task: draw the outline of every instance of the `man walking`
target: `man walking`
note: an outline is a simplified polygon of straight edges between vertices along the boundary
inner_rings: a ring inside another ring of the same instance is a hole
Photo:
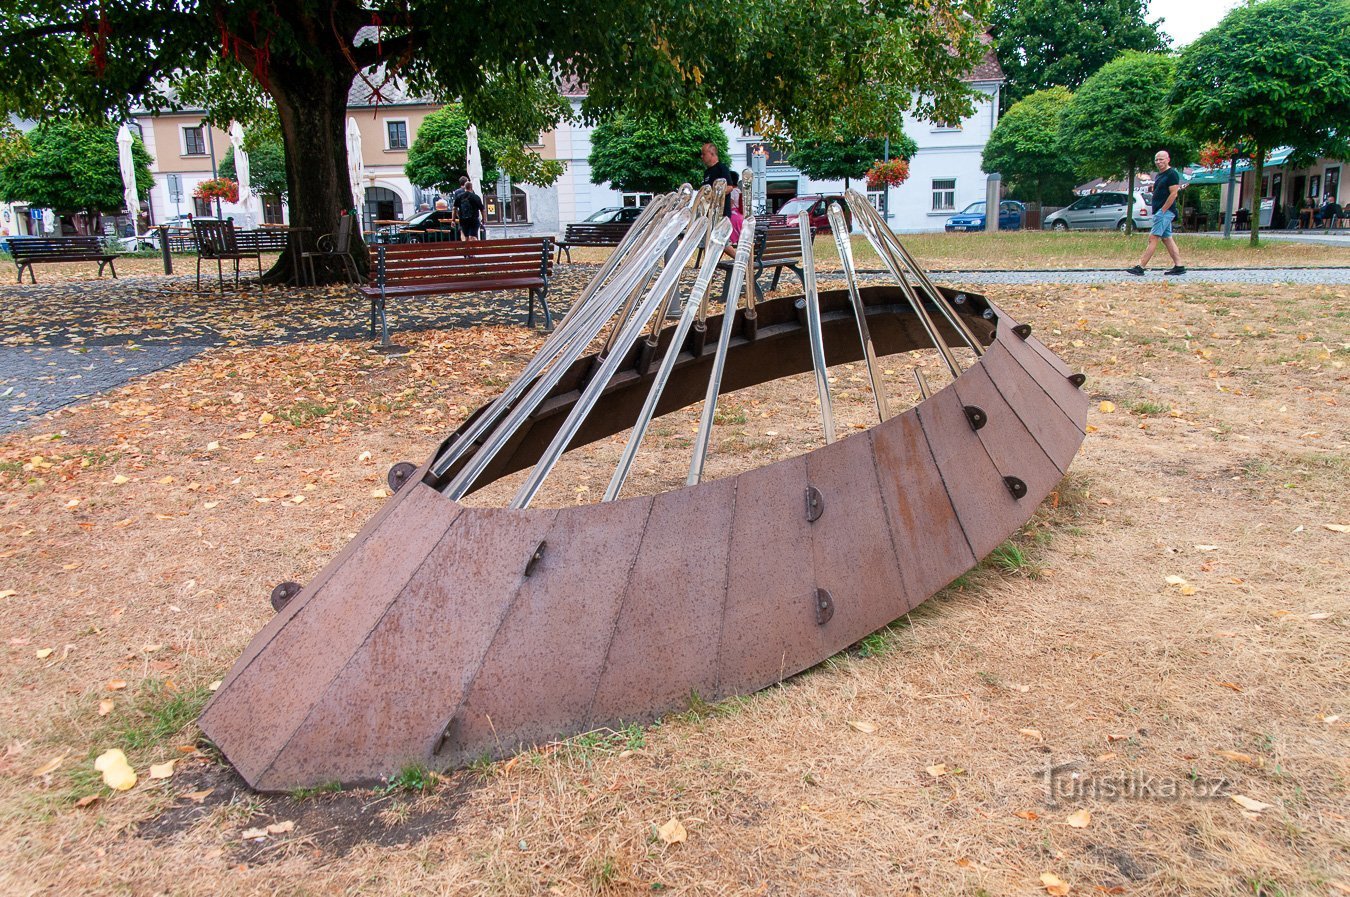
[[[480,235],[481,217],[485,207],[483,201],[474,191],[473,184],[466,179],[462,185],[463,192],[456,201],[455,210],[457,214],[460,226],[462,241],[473,241],[481,239]]]
[[[1181,183],[1180,175],[1170,164],[1170,154],[1164,150],[1159,150],[1153,159],[1160,174],[1155,178],[1151,202],[1153,221],[1148,244],[1138,264],[1126,270],[1130,275],[1143,276],[1146,272],[1145,268],[1156,251],[1160,239],[1173,262],[1173,267],[1164,272],[1165,276],[1186,274],[1186,269],[1181,263],[1179,252],[1172,234]]]
[[[719,153],[715,145],[710,142],[706,142],[702,145],[701,158],[706,167],[703,182],[703,186],[711,186],[719,179],[725,179],[727,187],[727,192],[724,199],[724,216],[729,215],[731,210],[731,190],[739,185],[739,176],[728,166],[720,160]]]

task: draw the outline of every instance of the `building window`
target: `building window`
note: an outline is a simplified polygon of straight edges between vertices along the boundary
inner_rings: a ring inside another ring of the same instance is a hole
[[[963,128],[959,119],[955,121],[947,121],[939,120],[935,122],[933,131],[937,132],[946,131],[959,131]]]
[[[212,217],[214,214],[210,200],[195,195],[192,197],[193,211],[194,216],[199,217]]]
[[[184,151],[184,155],[207,155],[207,149],[202,126],[195,127],[184,127],[182,130]]]
[[[746,151],[746,166],[754,168],[753,158],[758,153],[763,153],[766,157],[765,165],[772,166],[788,165],[786,153],[770,144],[764,143],[747,144]]]
[[[955,204],[954,197],[956,183],[956,179],[932,179],[932,211],[953,211]]]
[[[525,224],[529,222],[528,211],[528,198],[523,190],[513,185],[511,189],[511,196],[509,201],[505,203],[500,203],[494,187],[493,192],[483,197],[485,204],[484,222],[490,224]]]
[[[366,191],[363,228],[369,232],[381,226],[399,222],[403,215],[403,205],[401,197],[395,192],[386,188],[376,187],[368,187]]]
[[[622,196],[622,206],[626,208],[631,207],[641,208],[646,206],[653,198],[653,194],[640,192],[636,193],[624,193]]]
[[[272,195],[262,195],[264,223],[268,224],[277,225],[284,224],[283,208],[282,203],[279,197]]]
[[[1325,193],[1331,196],[1333,202],[1339,202],[1339,184],[1340,166],[1325,168]]]
[[[408,146],[408,137],[407,122],[402,120],[386,121],[387,139],[387,150],[406,150]]]
[[[876,191],[868,190],[867,197],[868,200],[878,213],[884,214],[886,210],[885,207],[885,191]]]

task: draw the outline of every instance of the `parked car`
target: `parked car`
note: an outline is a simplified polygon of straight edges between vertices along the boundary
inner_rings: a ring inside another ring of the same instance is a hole
[[[1042,229],[1065,230],[1100,230],[1113,229],[1124,230],[1127,210],[1127,194],[1123,192],[1104,192],[1081,197],[1065,208],[1046,216],[1042,224]],[[1152,226],[1151,204],[1144,192],[1135,192],[1134,220],[1136,228],[1148,230]]]
[[[986,202],[978,201],[970,204],[963,210],[949,217],[944,225],[947,232],[982,231],[986,229]],[[1002,200],[1000,204],[999,223],[999,230],[1021,230],[1023,216],[1027,208],[1020,202],[1012,200]]]
[[[642,208],[629,206],[627,207],[608,207],[594,213],[585,219],[585,223],[633,223],[642,213]]]
[[[453,227],[452,223],[453,214],[450,209],[424,211],[415,215],[405,223],[387,225],[380,228],[375,232],[374,243],[408,243],[425,242],[452,239]]]
[[[805,194],[796,196],[783,205],[778,211],[769,218],[769,224],[776,227],[796,224],[800,212],[808,211],[810,219],[810,226],[817,231],[830,229],[827,210],[830,203],[837,202],[843,206],[846,222],[852,228],[851,213],[843,196],[834,194]]]

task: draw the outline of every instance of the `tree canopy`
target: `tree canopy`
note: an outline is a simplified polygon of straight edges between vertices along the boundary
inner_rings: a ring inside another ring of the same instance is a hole
[[[887,156],[887,142],[883,139],[851,136],[844,132],[837,131],[830,134],[813,136],[794,140],[787,154],[787,161],[815,180],[832,180],[864,177],[872,165]],[[902,131],[899,137],[890,141],[889,157],[909,160],[918,150],[917,144]]]
[[[0,201],[26,201],[38,207],[51,207],[60,213],[89,212],[117,213],[125,206],[117,142],[118,126],[108,123],[91,123],[62,117],[41,124],[23,139],[22,148],[13,152],[0,170]],[[150,168],[151,159],[140,138],[133,134],[132,156],[136,173],[138,195],[144,200],[153,184]]]
[[[718,150],[721,160],[736,170],[736,161],[729,158],[728,142],[722,127],[706,114],[678,124],[669,124],[655,117],[620,114],[596,127],[592,134],[592,147],[589,157],[592,183],[609,183],[614,189],[626,192],[663,192],[671,190],[686,182],[696,185],[701,183],[705,168],[699,156],[704,142],[712,142]]]
[[[405,172],[411,182],[420,187],[449,191],[458,187],[458,177],[467,174],[467,131],[469,120],[461,104],[456,103],[445,106],[429,115],[423,120],[409,149]],[[519,142],[499,136],[486,129],[479,129],[479,145],[484,181],[491,183],[497,179],[499,168],[504,169],[513,181],[548,186],[563,173],[563,164],[556,160],[544,160],[536,154],[521,151]],[[481,185],[475,185],[476,189],[486,189]]]
[[[1154,52],[1165,50],[1168,41],[1156,22],[1146,20],[1147,0],[994,0],[990,24],[994,33],[997,56],[1007,79],[1002,91],[1005,109],[1036,91],[1056,86],[1076,88],[1105,64],[1127,50]]]
[[[1176,61],[1168,56],[1127,51],[1089,77],[1065,107],[1061,121],[1062,146],[1074,161],[1078,172],[1087,177],[1111,177],[1128,175],[1130,194],[1134,194],[1135,172],[1150,165],[1154,155],[1160,149],[1168,150],[1176,167],[1182,165],[1197,152],[1192,141],[1184,139],[1171,128],[1168,102]],[[1133,215],[1126,217],[1127,229],[1133,229]]]
[[[1069,197],[1076,182],[1073,160],[1064,149],[1061,132],[1061,119],[1073,96],[1065,87],[1052,87],[1031,94],[1015,104],[1000,118],[983,151],[982,168],[986,173],[1001,172],[1012,197],[1041,204],[1047,201],[1060,202]]]
[[[431,0],[339,0],[275,3],[270,0],[100,0],[99,4],[48,0],[0,4],[0,112],[44,119],[55,111],[126,115],[134,106],[163,110],[182,102],[162,85],[217,69],[222,77],[246,84],[246,72],[276,107],[285,143],[292,222],[324,233],[352,202],[343,140],[348,92],[358,80],[365,94],[379,100],[393,77],[414,93],[443,101],[460,99],[472,121],[524,146],[557,124],[561,114],[560,85],[586,84],[582,113],[590,121],[623,109],[670,118],[706,110],[763,133],[812,132],[841,117],[854,133],[888,134],[905,108],[947,121],[970,113],[972,97],[962,79],[982,57],[981,35],[989,0],[896,0],[864,9],[854,4],[788,3],[777,0],[707,0],[698,4],[648,0],[617,4],[604,0],[489,0],[448,20],[445,4]],[[284,253],[273,278],[289,274],[290,253]]]
[[[1295,156],[1307,160],[1319,156],[1350,157],[1350,0],[1270,0],[1237,8],[1181,53],[1172,95],[1177,121],[1202,139],[1227,145],[1256,159],[1255,181],[1259,184],[1265,154],[1280,146],[1294,147]],[[1252,190],[1251,242],[1259,242],[1259,190]]]

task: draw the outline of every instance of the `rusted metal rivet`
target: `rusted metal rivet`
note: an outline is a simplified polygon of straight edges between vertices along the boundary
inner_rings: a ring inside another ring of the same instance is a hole
[[[392,466],[387,476],[387,480],[392,492],[398,492],[416,470],[418,466],[410,462],[399,462]]]
[[[1004,481],[1014,498],[1019,499],[1023,498],[1027,493],[1028,489],[1024,481],[1014,476],[1005,476]]]
[[[987,320],[991,321],[995,320],[996,316],[992,309],[985,309],[982,313],[982,317]]]
[[[805,505],[806,519],[810,522],[814,522],[822,516],[823,512],[823,499],[820,492],[814,486],[807,486],[805,492]]]
[[[1012,332],[1019,337],[1024,340],[1028,338],[1032,331],[1031,325],[1023,323],[1024,324],[1019,324],[1012,328]]]
[[[818,625],[823,625],[832,618],[834,610],[833,601],[830,592],[822,588],[817,588],[815,595],[815,606],[816,620]]]
[[[972,405],[966,405],[963,409],[966,417],[972,429],[976,431],[980,430],[987,424],[988,420],[986,413],[980,407]]]
[[[1087,378],[1085,373],[1076,373],[1071,375],[1066,379],[1076,388],[1080,388],[1083,386]]]
[[[524,576],[528,577],[532,574],[539,561],[543,558],[547,542],[541,540],[530,558],[527,562],[524,572]]]
[[[301,591],[302,585],[292,581],[285,581],[276,585],[270,595],[270,602],[275,612],[280,612],[291,599]]]

